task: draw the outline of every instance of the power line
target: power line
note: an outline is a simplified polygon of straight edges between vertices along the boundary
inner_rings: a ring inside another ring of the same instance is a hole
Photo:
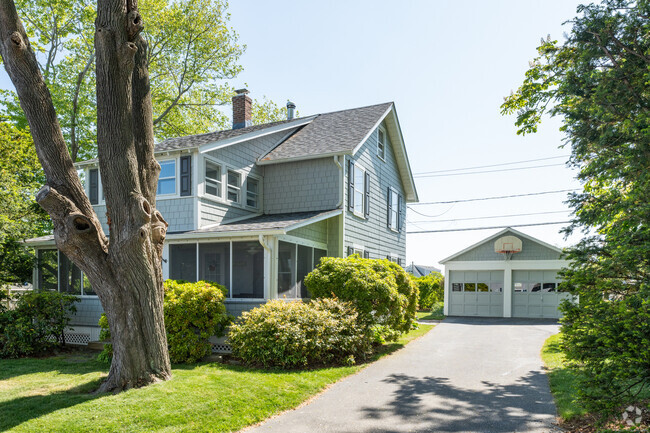
[[[558,222],[547,222],[543,223],[523,224],[503,226],[477,227],[454,229],[431,230],[415,231],[411,231],[406,234],[420,234],[431,233],[450,232],[471,231],[493,229],[498,229],[518,227],[526,227],[548,225],[552,225],[567,224],[572,221],[560,221]]]
[[[565,166],[564,162],[559,164],[548,164],[533,166],[514,168],[502,169],[494,170],[474,171],[476,172],[458,173],[437,174],[415,175],[414,174],[414,178],[446,177],[451,176],[471,175],[475,174],[494,173],[499,172],[516,171],[549,167],[560,166]]]
[[[445,211],[439,214],[434,215],[430,215],[422,213],[414,209],[410,208],[409,209],[413,212],[421,216],[426,217],[433,218],[441,216],[447,213],[452,209],[453,209],[455,205],[452,205]]]
[[[551,211],[543,212],[525,213],[517,214],[501,215],[485,216],[481,217],[461,218],[441,220],[417,221],[413,221],[410,223],[432,223],[451,222],[460,221],[479,220],[486,219],[503,218],[524,216],[541,215],[549,214],[566,213],[569,211],[567,210],[561,210],[559,211]]]
[[[550,194],[566,192],[576,191],[579,189],[565,189],[563,190],[545,191],[541,192],[520,194],[512,195],[498,196],[467,199],[448,201],[430,202],[412,203],[408,205],[409,208],[413,206],[422,205],[428,205],[447,204],[480,201],[513,198],[517,197],[532,196]]]
[[[531,162],[535,162],[555,159],[566,158],[571,155],[562,155],[559,156],[543,158],[511,162],[495,164],[462,168],[449,169],[443,170],[439,170],[427,172],[414,173],[414,176],[429,174],[433,174],[450,172],[457,171],[462,171],[474,169],[496,167],[503,166],[512,165]]]

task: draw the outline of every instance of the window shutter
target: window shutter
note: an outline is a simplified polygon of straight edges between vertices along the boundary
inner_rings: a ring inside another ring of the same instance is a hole
[[[192,188],[191,179],[191,155],[186,156],[182,156],[180,159],[180,196],[187,196],[191,195]]]
[[[370,214],[370,174],[366,172],[365,174],[364,191],[364,215],[367,219],[368,218]]]
[[[390,230],[392,223],[392,191],[390,187],[388,187],[387,190],[387,226]]]
[[[365,259],[369,259],[370,258],[370,254],[369,251],[365,250],[363,254],[363,256]]]
[[[398,226],[398,231],[402,231],[403,219],[404,221],[402,210],[402,196],[398,194],[398,221],[397,228]]]
[[[348,211],[354,211],[354,162],[350,159],[348,162]]]
[[[89,197],[90,203],[94,205],[98,204],[98,169],[89,169]]]
[[[353,253],[353,248],[352,246],[348,246],[347,249],[347,256],[351,256]]]

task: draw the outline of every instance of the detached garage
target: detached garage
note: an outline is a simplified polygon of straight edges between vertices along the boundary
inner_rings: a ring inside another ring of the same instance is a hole
[[[559,303],[570,295],[556,292],[560,280],[557,274],[559,270],[567,265],[567,261],[560,259],[562,251],[558,248],[511,228],[508,228],[441,261],[445,268],[444,313],[451,316],[515,317],[530,318],[559,318],[561,314],[558,309]]]

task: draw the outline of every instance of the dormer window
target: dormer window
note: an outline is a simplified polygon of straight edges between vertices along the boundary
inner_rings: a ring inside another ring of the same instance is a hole
[[[228,200],[235,203],[240,203],[241,183],[241,175],[234,171],[228,169],[227,178],[228,187],[227,198]]]
[[[386,137],[386,135],[385,131],[381,127],[378,131],[377,156],[378,155],[380,159],[385,160]]]
[[[166,161],[160,161],[161,170],[158,181],[157,195],[168,195],[176,193],[176,160],[168,160]]]
[[[246,183],[247,184],[246,191],[246,205],[253,208],[257,209],[259,206],[258,202],[259,192],[259,181],[251,177],[248,177]]]
[[[206,160],[205,171],[205,193],[214,196],[218,197],[222,197],[221,166]]]

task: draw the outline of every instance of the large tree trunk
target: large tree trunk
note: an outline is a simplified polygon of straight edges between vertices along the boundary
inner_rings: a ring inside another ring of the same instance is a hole
[[[39,71],[36,60],[12,0],[1,0],[0,5],[0,49],[7,71],[15,86],[28,121],[39,158],[48,182],[37,194],[37,200],[53,219],[55,243],[88,277],[106,312],[113,338],[114,356],[108,378],[100,389],[104,391],[115,391],[143,385],[170,377],[170,366],[163,317],[162,250],[167,224],[155,206],[156,185],[160,168],[153,155],[153,135],[152,110],[146,61],[146,43],[140,35],[143,26],[137,8],[137,0],[99,0],[95,39],[98,113],[98,156],[110,228],[110,241],[106,237],[82,186],[67,150],[48,90]]]

